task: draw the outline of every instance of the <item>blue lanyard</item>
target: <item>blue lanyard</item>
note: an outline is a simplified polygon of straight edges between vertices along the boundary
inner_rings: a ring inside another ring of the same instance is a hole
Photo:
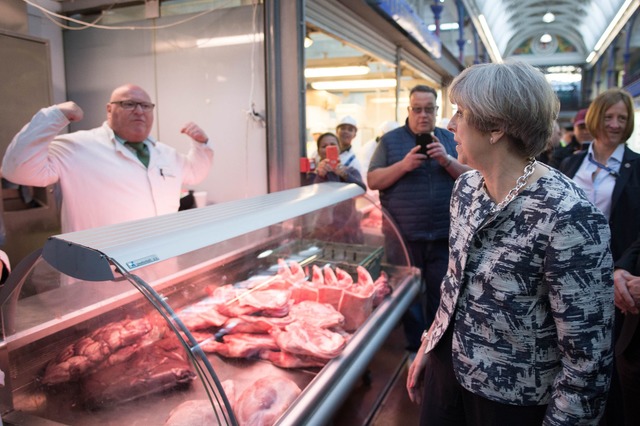
[[[588,161],[593,164],[600,169],[607,171],[607,172],[616,179],[619,175],[619,173],[610,167],[601,163],[597,162],[593,157],[592,153],[588,153]]]
[[[353,160],[355,159],[355,155],[352,154],[349,158],[345,163],[344,165],[345,167],[350,165]]]

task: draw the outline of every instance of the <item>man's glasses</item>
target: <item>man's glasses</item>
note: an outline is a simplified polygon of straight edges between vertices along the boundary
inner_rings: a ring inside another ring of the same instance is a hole
[[[438,109],[438,107],[437,106],[433,107],[412,107],[410,106],[408,107],[410,111],[417,115],[421,114],[423,112],[427,114],[428,115],[434,114]]]
[[[123,109],[129,111],[134,110],[139,105],[143,112],[148,112],[153,110],[155,106],[153,103],[143,102],[137,102],[129,100],[123,101],[113,101],[109,103],[113,104],[117,104]]]

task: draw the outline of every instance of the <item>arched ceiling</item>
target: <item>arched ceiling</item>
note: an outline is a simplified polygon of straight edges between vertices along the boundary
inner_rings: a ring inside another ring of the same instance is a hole
[[[612,38],[620,32],[626,23],[640,5],[640,0],[461,0],[486,46],[494,45],[494,51],[489,52],[494,61],[517,55],[520,59],[527,60],[535,65],[548,65],[572,63],[577,64],[584,63],[593,64],[611,42]],[[543,22],[543,16],[550,12],[554,17],[553,22]],[[551,35],[551,41],[543,44],[539,39],[545,34]]]

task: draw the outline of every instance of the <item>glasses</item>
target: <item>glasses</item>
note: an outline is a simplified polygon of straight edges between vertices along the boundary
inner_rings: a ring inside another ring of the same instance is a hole
[[[427,114],[428,115],[434,114],[438,109],[438,107],[437,106],[433,107],[414,107],[408,106],[409,110],[414,113],[414,114],[419,115],[423,112]]]
[[[123,109],[129,111],[134,110],[138,105],[145,113],[153,110],[156,104],[145,102],[137,102],[129,100],[124,101],[113,101],[109,103],[113,104],[117,104]]]

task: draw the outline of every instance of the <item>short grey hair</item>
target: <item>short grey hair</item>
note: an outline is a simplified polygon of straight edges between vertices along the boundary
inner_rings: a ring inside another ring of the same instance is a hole
[[[471,66],[460,73],[452,82],[449,92],[451,102],[460,105],[465,111],[465,120],[472,126],[483,133],[498,129],[502,130],[515,144],[514,148],[526,157],[534,157],[543,151],[553,131],[554,122],[558,116],[560,104],[556,94],[542,73],[531,65],[518,61],[508,61],[501,64],[480,64]]]

